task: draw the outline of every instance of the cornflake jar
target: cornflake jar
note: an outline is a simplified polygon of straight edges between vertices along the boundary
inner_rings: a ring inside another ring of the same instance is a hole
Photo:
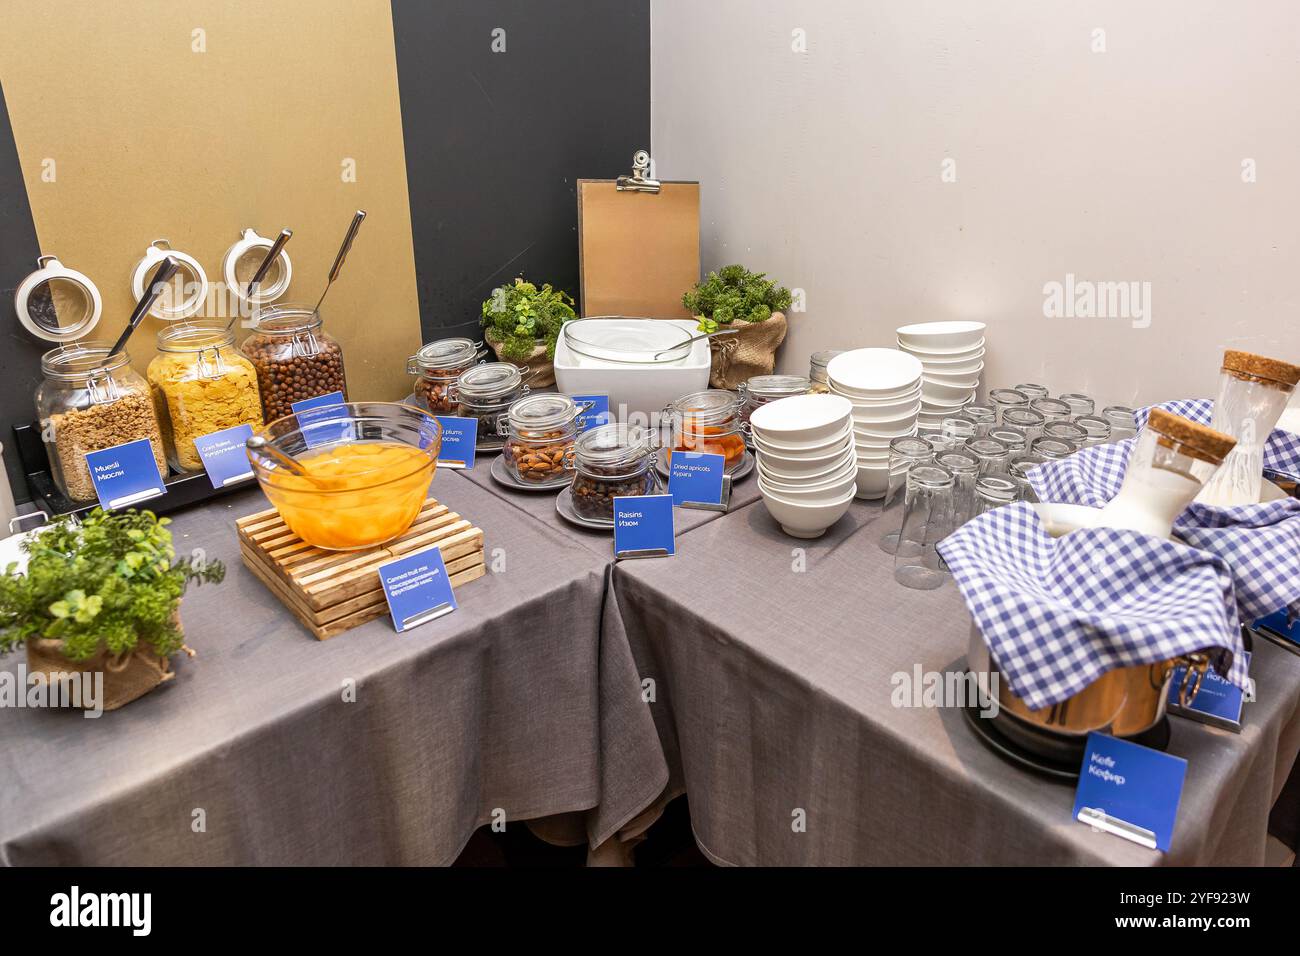
[[[416,376],[414,392],[433,414],[454,415],[459,404],[452,392],[452,387],[463,373],[479,363],[485,353],[481,345],[467,338],[449,338],[428,343],[407,360],[407,373]]]
[[[783,398],[809,393],[811,389],[811,379],[799,376],[774,374],[755,376],[740,385],[738,391],[739,398],[743,403],[741,414],[742,421],[748,422],[754,410],[769,402]]]
[[[165,477],[168,471],[162,435],[148,383],[131,368],[126,349],[109,358],[110,342],[86,341],[56,348],[44,354],[41,360],[43,381],[36,391],[35,403],[56,486],[71,500],[81,502],[94,501],[97,496],[85,457],[89,453],[142,439],[149,439],[159,471]]]
[[[489,449],[501,442],[501,422],[511,404],[528,394],[529,387],[522,382],[522,373],[516,365],[504,362],[492,362],[473,367],[461,374],[455,383],[452,393],[457,403],[453,413],[461,417],[472,417],[478,420],[477,440],[479,449]]]
[[[663,411],[672,423],[672,441],[668,456],[670,463],[672,451],[688,451],[722,455],[725,460],[724,472],[731,473],[741,462],[746,454],[741,417],[742,402],[733,392],[710,389],[689,394],[668,405]]]
[[[502,454],[508,471],[521,482],[546,483],[566,476],[565,457],[574,444],[577,426],[576,421],[582,410],[568,395],[540,394],[522,398],[511,405],[504,419],[499,421],[500,434],[507,437]]]
[[[166,447],[167,457],[173,467],[182,472],[201,472],[205,467],[195,445],[196,439],[216,432],[246,424],[258,428],[264,421],[255,367],[234,346],[234,333],[222,322],[200,322],[175,325],[161,330],[157,337],[158,354],[149,365],[146,373]]]
[[[613,502],[616,497],[638,496],[651,493],[658,485],[652,466],[655,460],[653,435],[646,429],[635,425],[614,423],[590,429],[578,437],[566,462],[575,473],[571,491],[574,510],[580,516],[588,519],[613,521]]]
[[[817,394],[825,394],[831,392],[827,371],[827,366],[830,360],[840,354],[844,350],[824,350],[812,354],[810,358],[810,370],[809,374],[810,386],[810,391]]]
[[[310,306],[274,305],[257,309],[254,315],[254,332],[242,342],[240,350],[256,369],[264,422],[268,423],[292,413],[292,404],[303,400],[339,392],[348,400],[342,348],[324,330],[320,314]]]

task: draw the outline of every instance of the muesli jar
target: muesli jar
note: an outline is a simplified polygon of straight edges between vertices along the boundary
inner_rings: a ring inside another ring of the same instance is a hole
[[[614,498],[650,494],[658,484],[653,468],[655,445],[651,431],[639,426],[622,423],[612,423],[588,430],[578,437],[567,461],[574,474],[571,493],[574,510],[579,516],[590,519],[613,521]]]
[[[472,417],[478,420],[477,445],[481,451],[501,444],[500,423],[512,403],[527,395],[530,388],[523,383],[521,370],[509,362],[492,362],[472,367],[458,377],[452,390],[452,395],[456,401],[455,414],[461,417]]]
[[[503,450],[503,459],[509,472],[521,482],[540,484],[566,477],[565,457],[575,442],[578,415],[591,405],[586,402],[581,408],[568,396],[556,394],[538,394],[521,398],[510,406],[505,417],[499,421],[499,433],[506,438]]]
[[[269,423],[292,413],[292,404],[339,391],[347,401],[347,389],[342,348],[324,330],[321,316],[313,307],[297,305],[272,305],[260,308],[253,314],[254,332],[243,341],[240,350],[256,369],[264,422]]]
[[[754,376],[740,385],[737,391],[740,399],[743,403],[741,410],[741,421],[748,422],[753,411],[765,404],[783,398],[810,393],[812,382],[808,377],[774,374]]]
[[[720,455],[725,459],[724,472],[729,473],[739,466],[745,456],[745,444],[741,416],[742,403],[735,393],[723,390],[710,389],[689,394],[668,405],[663,411],[671,423],[672,434],[671,447],[668,454],[670,462],[672,451],[688,451]]]
[[[235,347],[234,333],[226,328],[225,322],[198,322],[175,325],[162,329],[157,336],[158,355],[152,360],[146,372],[166,446],[167,459],[180,472],[196,472],[205,469],[194,440],[219,431],[247,424],[256,428],[263,424],[263,413],[255,368]]]
[[[148,384],[130,365],[129,355],[125,349],[110,357],[111,343],[88,341],[61,346],[42,355],[41,363],[43,380],[34,397],[55,484],[69,499],[79,502],[94,501],[97,496],[86,460],[86,454],[142,439],[149,439],[159,471],[165,477],[168,471],[162,435]]]
[[[433,414],[456,415],[458,403],[451,390],[461,375],[480,362],[485,353],[481,344],[466,338],[447,338],[428,343],[407,360],[407,373],[415,376],[414,393]]]

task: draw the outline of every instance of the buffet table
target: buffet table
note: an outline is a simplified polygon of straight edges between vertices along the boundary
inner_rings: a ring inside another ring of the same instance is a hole
[[[459,590],[459,610],[433,624],[399,636],[385,617],[322,643],[315,640],[240,562],[234,519],[268,507],[262,495],[253,489],[177,515],[173,527],[178,553],[199,549],[228,565],[226,582],[191,590],[182,607],[187,643],[199,652],[194,660],[178,659],[176,680],[120,710],[90,721],[72,712],[10,709],[0,722],[0,861],[10,864],[449,864],[475,830],[503,811],[505,822],[582,810],[590,841],[599,844],[664,789],[668,773],[627,647],[602,637],[599,626],[607,566],[594,554],[447,470],[433,481],[433,494],[474,521],[485,533],[490,574]],[[346,681],[355,681],[355,702],[343,701]],[[11,671],[24,659],[16,652],[1,661]]]
[[[1171,853],[1150,852],[1072,821],[1073,788],[1013,766],[980,743],[957,708],[892,706],[892,675],[963,670],[970,619],[952,582],[935,591],[906,590],[892,579],[892,559],[877,546],[879,508],[859,502],[820,540],[800,541],[783,535],[760,502],[693,531],[673,559],[620,562],[612,577],[614,613],[606,618],[632,646],[641,675],[657,684],[654,714],[673,775],[668,791],[689,793],[693,829],[701,848],[717,862],[751,865],[841,864],[1130,865],[1183,864],[1262,864],[1269,809],[1286,781],[1300,747],[1300,658],[1259,639],[1252,668],[1260,700],[1248,705],[1241,735],[1173,717],[1170,751],[1190,761]]]

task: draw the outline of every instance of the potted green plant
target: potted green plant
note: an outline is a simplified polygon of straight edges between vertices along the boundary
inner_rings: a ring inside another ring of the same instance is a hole
[[[555,381],[553,363],[557,338],[563,323],[575,318],[572,296],[545,283],[540,287],[519,277],[512,283],[496,288],[482,306],[482,321],[486,339],[500,359],[534,371],[528,382],[533,388],[551,385]]]
[[[64,516],[39,530],[22,544],[26,567],[12,561],[0,577],[0,654],[25,645],[29,672],[53,675],[99,671],[103,673],[103,709],[112,710],[139,697],[173,677],[168,658],[186,649],[178,609],[189,584],[221,582],[226,571],[222,562],[176,557],[167,521],[148,511],[105,512],[96,508],[80,521]]]
[[[713,339],[710,383],[714,388],[734,389],[753,376],[773,373],[776,351],[784,339],[787,327],[784,311],[791,306],[791,292],[760,273],[753,273],[740,265],[729,265],[711,273],[683,296],[683,303],[697,318],[699,331],[710,333],[733,328],[738,334]]]

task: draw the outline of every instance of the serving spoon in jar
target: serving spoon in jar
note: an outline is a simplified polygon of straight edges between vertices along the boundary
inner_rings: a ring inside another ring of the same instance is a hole
[[[173,256],[166,256],[155,270],[145,293],[137,303],[124,330],[112,347],[107,356],[110,358],[122,351],[131,336],[166,288],[178,269],[178,262]]]
[[[340,248],[328,274],[326,285],[313,311],[318,312],[323,301],[335,280],[341,271],[342,266],[362,223],[368,214],[363,210],[357,210],[350,224]]]

